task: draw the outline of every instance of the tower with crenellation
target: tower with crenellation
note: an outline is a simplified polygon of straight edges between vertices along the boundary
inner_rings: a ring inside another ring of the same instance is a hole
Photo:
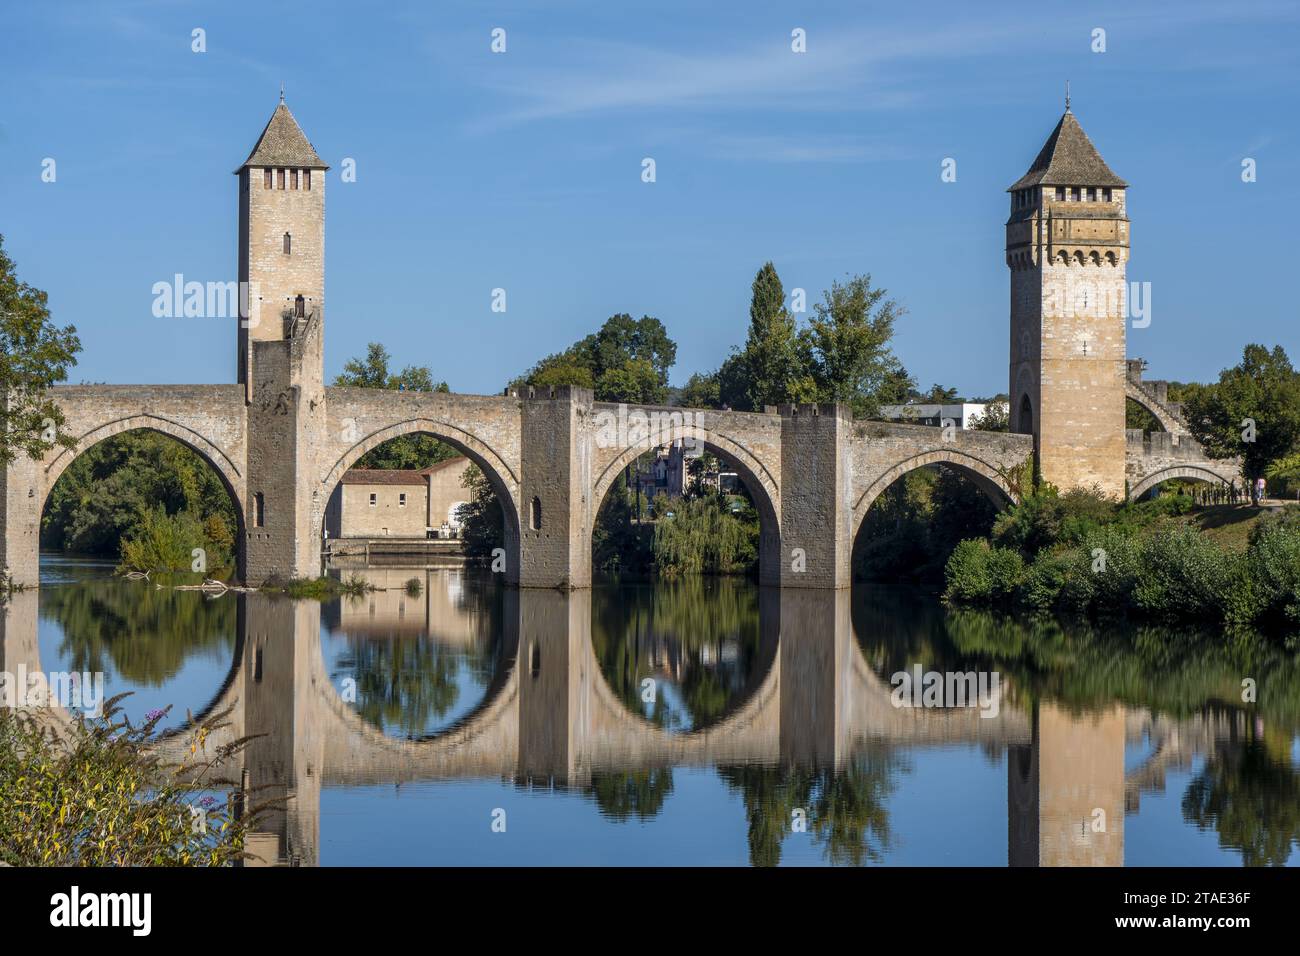
[[[323,375],[325,165],[285,104],[282,91],[280,101],[245,162],[239,167],[239,266],[241,300],[238,334],[238,376],[247,403],[247,503],[243,579],[262,581],[275,576],[291,577],[319,565],[321,543],[312,536],[313,516],[322,512],[326,503],[318,499],[319,437],[326,432],[327,416]]]
[[[284,94],[250,154],[235,174],[239,177],[239,275],[242,290],[238,342],[238,382],[248,384],[253,342],[287,340],[312,320],[318,324],[323,320],[324,290],[324,241],[325,173],[328,168],[307,139],[283,99]]]
[[[1035,464],[1040,477],[1061,489],[1097,487],[1112,497],[1123,498],[1125,491],[1126,268],[1130,238],[1126,204],[1127,183],[1111,171],[1070,110],[1068,96],[1065,112],[1026,174],[1010,187],[1011,208],[1006,227],[1006,260],[1011,273],[1009,394],[1011,431],[1034,436]]]

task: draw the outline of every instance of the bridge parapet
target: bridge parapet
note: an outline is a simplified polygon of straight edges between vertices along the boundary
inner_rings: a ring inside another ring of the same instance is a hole
[[[860,420],[852,423],[854,534],[874,500],[893,482],[915,468],[940,464],[955,468],[1000,506],[1016,501],[1019,491],[1020,471],[1033,456],[1033,438],[1029,435]]]
[[[1168,399],[1168,382],[1163,380],[1144,381],[1143,372],[1146,364],[1144,359],[1136,358],[1126,360],[1126,398],[1135,402],[1154,416],[1166,433],[1174,436],[1174,444],[1178,444],[1180,439],[1191,434],[1183,415],[1181,403],[1171,403]]]

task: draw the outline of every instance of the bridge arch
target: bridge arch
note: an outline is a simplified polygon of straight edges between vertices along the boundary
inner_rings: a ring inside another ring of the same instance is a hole
[[[904,475],[920,467],[937,464],[950,466],[967,478],[1000,509],[1016,502],[1016,498],[1004,475],[998,468],[975,456],[954,448],[936,448],[918,454],[896,464],[874,480],[858,498],[853,507],[851,539],[855,540],[873,503],[889,486]]]
[[[205,437],[182,423],[152,414],[141,414],[121,418],[96,426],[77,437],[76,449],[59,448],[43,469],[44,479],[42,511],[55,484],[72,462],[101,441],[129,431],[142,430],[153,431],[175,439],[196,453],[217,473],[234,503],[239,522],[238,539],[242,540],[245,509],[244,492],[244,477],[238,465],[219,447]]]
[[[760,516],[760,532],[765,538],[770,535],[779,537],[780,526],[779,515],[780,494],[778,484],[765,464],[735,440],[723,434],[696,426],[695,431],[705,449],[724,458],[734,465],[752,496]],[[601,472],[595,481],[592,500],[593,514],[598,512],[607,494],[620,474],[641,456],[659,446],[636,444],[619,453]]]
[[[1130,379],[1126,379],[1126,398],[1138,405],[1154,417],[1159,423],[1163,430],[1173,435],[1178,435],[1186,433],[1186,427],[1171,414],[1169,410],[1152,399],[1148,393]]]
[[[779,576],[781,545],[780,491],[778,483],[765,463],[734,438],[702,426],[694,426],[694,435],[704,448],[732,464],[749,492],[759,516],[759,533],[758,552],[760,580],[776,581]],[[641,456],[667,442],[656,444],[637,443],[621,451],[600,472],[595,481],[591,501],[592,520],[587,531],[587,549],[591,549],[595,523],[609,491],[620,474]]]
[[[413,434],[428,434],[454,447],[473,462],[487,478],[500,503],[505,520],[505,539],[509,567],[519,567],[520,516],[518,500],[519,477],[497,450],[468,430],[450,422],[426,418],[412,418],[376,429],[345,450],[322,480],[323,495],[319,520],[323,520],[323,508],[344,475],[365,454],[392,439]]]
[[[1197,480],[1213,484],[1219,484],[1227,487],[1231,482],[1210,467],[1187,464],[1180,464],[1161,469],[1143,477],[1130,491],[1128,497],[1132,501],[1136,501],[1147,492],[1164,481],[1176,479]]]
[[[247,504],[245,497],[245,479],[237,463],[223,450],[207,438],[180,422],[152,414],[140,414],[120,418],[97,426],[78,436],[75,449],[59,448],[42,470],[43,480],[37,516],[43,515],[55,485],[66,470],[76,459],[104,440],[131,431],[150,431],[170,437],[194,452],[215,472],[232,501],[236,524],[234,530],[234,557],[237,567],[242,569],[245,553]],[[39,563],[36,573],[39,580]]]

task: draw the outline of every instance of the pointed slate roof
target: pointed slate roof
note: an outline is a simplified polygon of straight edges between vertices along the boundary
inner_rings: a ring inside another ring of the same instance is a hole
[[[287,167],[325,169],[329,168],[320,158],[297,123],[289,109],[282,100],[276,108],[249,156],[241,166],[240,170],[249,167]]]
[[[1012,191],[1038,185],[1122,187],[1129,185],[1111,171],[1072,113],[1067,109],[1026,174],[1007,190]]]

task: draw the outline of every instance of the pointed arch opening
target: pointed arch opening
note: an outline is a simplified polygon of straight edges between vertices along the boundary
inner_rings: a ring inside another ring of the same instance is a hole
[[[234,466],[202,437],[173,422],[141,416],[101,425],[82,436],[76,449],[59,451],[45,466],[45,490],[41,500],[39,626],[31,641],[46,669],[63,673],[102,675],[102,698],[130,693],[120,706],[135,723],[143,723],[149,711],[173,708],[158,720],[159,733],[175,732],[185,724],[185,712],[202,713],[212,708],[213,687],[228,688],[238,664],[239,640],[235,602],[214,602],[194,591],[176,590],[172,585],[193,585],[209,579],[238,580],[241,570],[244,517]]]
[[[335,565],[390,551],[408,551],[421,545],[432,552],[441,547],[457,548],[475,566],[481,565],[508,582],[518,581],[521,515],[516,501],[518,480],[493,449],[476,437],[445,422],[413,418],[377,430],[344,452],[324,479],[321,490],[325,504],[318,533],[328,562]]]

